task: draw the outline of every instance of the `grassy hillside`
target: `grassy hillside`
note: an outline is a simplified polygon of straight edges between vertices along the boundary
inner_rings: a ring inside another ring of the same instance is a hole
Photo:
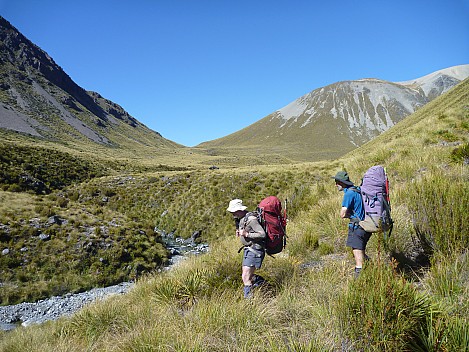
[[[363,79],[355,81],[338,82],[315,90],[301,97],[285,107],[242,129],[227,136],[200,144],[199,147],[222,153],[234,149],[240,154],[256,154],[261,151],[291,159],[297,162],[333,159],[341,156],[370,140],[403,119],[409,114],[432,100],[434,96],[426,97],[422,89],[416,85],[411,88],[407,86],[375,79]],[[431,84],[439,86],[436,81]]]
[[[356,148],[350,141],[348,135],[338,132],[338,126],[331,121],[324,119],[319,119],[315,121],[312,127],[302,128],[296,126],[285,128],[280,128],[284,121],[275,117],[269,115],[251,125],[225,137],[200,144],[199,147],[211,150],[217,153],[228,153],[234,150],[240,155],[256,155],[260,153],[268,154],[283,159],[293,160],[297,162],[302,161],[312,161],[332,159],[342,156],[346,152]],[[334,142],[332,145],[330,135],[334,135]]]
[[[115,212],[133,221],[151,224],[166,230],[175,229],[185,235],[196,229],[203,229],[203,236],[211,241],[211,251],[206,255],[190,258],[169,272],[144,276],[129,294],[92,305],[70,318],[0,334],[0,350],[5,351],[373,351],[467,351],[469,344],[469,237],[469,172],[468,168],[469,152],[469,79],[447,94],[435,100],[379,137],[340,159],[330,162],[294,164],[273,167],[261,166],[214,170],[202,169],[182,171],[142,172],[129,176],[114,175],[71,185],[61,191],[77,209],[93,209],[104,214]],[[365,170],[376,163],[386,166],[391,182],[391,197],[395,227],[390,240],[374,233],[369,244],[370,261],[358,279],[353,279],[353,257],[345,246],[346,224],[338,216],[341,198],[329,177],[345,167],[356,184]],[[269,281],[269,287],[256,293],[248,303],[242,298],[239,245],[233,233],[232,219],[225,211],[228,201],[235,196],[243,198],[251,208],[266,193],[289,198],[288,246],[276,259],[268,257],[259,273]],[[102,192],[106,192],[107,202],[102,202]]]
[[[1,129],[28,134],[59,143],[74,145],[79,149],[84,146],[98,145],[136,150],[135,146],[159,148],[178,148],[182,146],[164,138],[158,133],[151,130],[130,115],[119,105],[104,98],[96,92],[87,91],[76,84],[50,56],[24,36],[6,20],[0,16],[0,87],[1,85],[0,98]]]

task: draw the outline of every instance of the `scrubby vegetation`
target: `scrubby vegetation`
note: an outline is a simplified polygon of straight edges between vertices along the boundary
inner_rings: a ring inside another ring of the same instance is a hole
[[[108,285],[132,279],[144,272],[152,271],[164,264],[167,259],[167,254],[159,235],[155,234],[153,227],[143,222],[128,221],[121,214],[93,208],[78,208],[75,202],[63,197],[53,194],[45,198],[31,195],[20,195],[0,191],[0,198],[2,202],[0,209],[0,249],[8,252],[0,257],[0,266],[2,286],[0,301],[3,305],[27,301],[33,301],[53,295],[58,295],[70,292],[79,292],[93,287]]]
[[[201,230],[212,246],[208,254],[188,259],[169,272],[145,274],[129,294],[91,305],[68,319],[1,334],[0,349],[4,351],[41,351],[45,350],[90,351],[469,351],[469,245],[467,237],[469,218],[469,171],[464,152],[468,139],[469,110],[469,81],[465,81],[445,96],[440,97],[374,140],[339,160],[329,163],[300,164],[269,168],[260,166],[227,170],[199,170],[104,177],[68,187],[60,191],[68,203],[63,209],[85,209],[106,219],[118,214],[133,224],[155,225],[161,231],[178,231],[186,237],[194,230]],[[392,188],[391,200],[395,225],[392,236],[386,239],[378,234],[373,235],[369,244],[370,260],[356,280],[353,275],[353,258],[344,244],[346,224],[338,216],[341,197],[330,178],[337,170],[345,168],[356,182],[368,167],[378,163],[386,165]],[[267,257],[259,273],[271,284],[255,292],[254,298],[248,301],[242,298],[238,244],[233,232],[233,224],[225,209],[230,198],[240,197],[252,208],[263,194],[275,194],[289,199],[288,245],[285,251],[274,259]],[[35,209],[24,209],[25,213],[33,214]],[[127,225],[134,232],[134,225]]]
[[[268,194],[280,194],[289,199],[288,205],[290,217],[298,213],[306,194],[305,187],[309,189],[320,180],[319,176],[314,177],[307,171],[297,173],[295,178],[291,172],[278,169],[276,173],[270,174],[263,170],[244,172],[213,172],[209,170],[170,174],[122,176],[105,177],[68,187],[44,197],[31,195],[20,195],[8,192],[0,193],[0,197],[10,206],[1,209],[0,243],[9,250],[8,255],[0,257],[0,267],[4,273],[2,280],[5,288],[2,294],[2,303],[15,303],[21,301],[32,301],[52,295],[72,291],[79,291],[98,285],[105,285],[136,278],[142,273],[152,271],[166,262],[166,254],[161,245],[161,234],[170,234],[188,239],[194,231],[200,231],[205,241],[212,241],[232,232],[233,220],[226,212],[226,204],[232,198],[241,196],[252,209],[256,206],[256,200]],[[11,205],[29,203],[29,209]],[[68,264],[64,266],[57,265],[64,261]]]
[[[84,159],[80,159],[69,154],[50,149],[39,147],[19,146],[0,142],[0,185],[4,190],[18,192],[31,191],[38,194],[46,194],[56,189],[60,189],[73,183],[81,182],[96,177],[104,175],[106,172],[105,168],[97,164]]]

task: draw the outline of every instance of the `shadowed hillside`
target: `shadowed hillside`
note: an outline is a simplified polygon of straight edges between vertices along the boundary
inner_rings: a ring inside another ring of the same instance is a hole
[[[175,149],[181,146],[164,138],[158,133],[151,130],[130,115],[120,106],[104,98],[99,93],[87,91],[75,83],[49,55],[31,42],[20,33],[6,20],[0,16],[0,129],[17,132],[47,140],[74,145],[80,148],[98,146],[136,150],[140,147],[165,148]]]

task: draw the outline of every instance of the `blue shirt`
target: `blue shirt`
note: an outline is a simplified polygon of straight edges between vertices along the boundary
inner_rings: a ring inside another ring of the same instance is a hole
[[[342,203],[342,207],[346,207],[351,214],[350,218],[352,223],[353,219],[364,220],[365,216],[365,213],[361,194],[349,188],[343,188],[344,195]]]

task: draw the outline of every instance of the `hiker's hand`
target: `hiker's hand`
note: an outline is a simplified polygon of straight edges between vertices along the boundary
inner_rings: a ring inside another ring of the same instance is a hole
[[[238,230],[237,232],[238,238],[239,236],[246,237],[247,232],[243,229],[244,230]]]
[[[342,207],[340,211],[340,217],[344,219],[345,218],[350,218],[351,214],[350,210],[345,207]]]
[[[237,229],[236,231],[236,235],[237,237],[244,236],[245,236],[245,230],[243,230]]]

